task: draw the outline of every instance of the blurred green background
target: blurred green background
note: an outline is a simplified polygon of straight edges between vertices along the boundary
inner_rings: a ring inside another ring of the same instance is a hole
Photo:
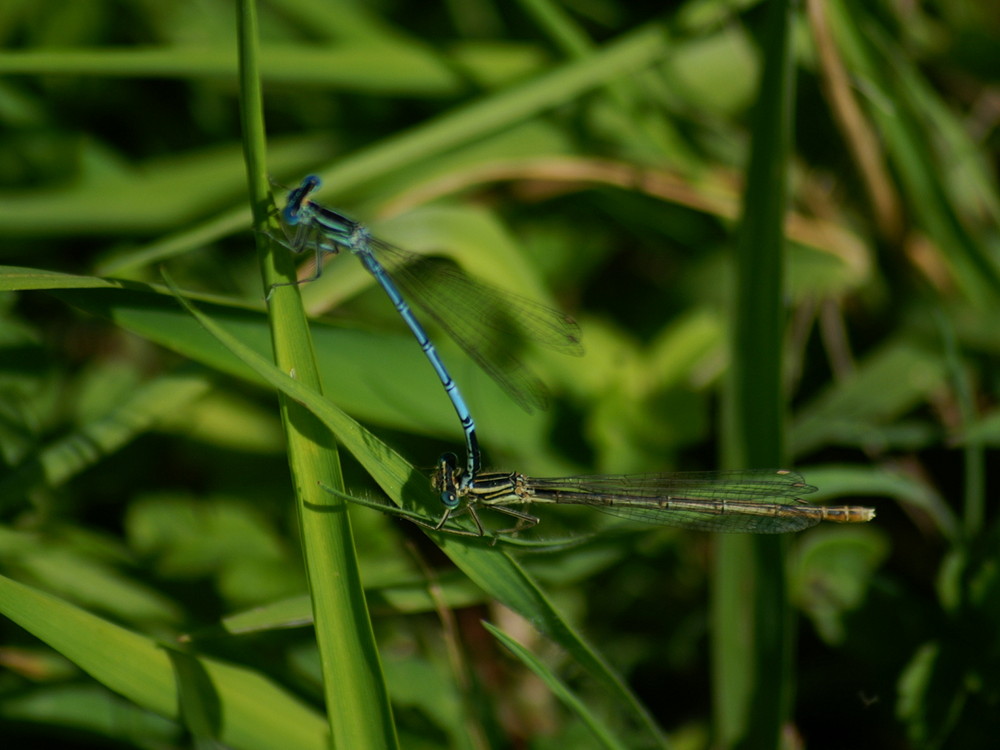
[[[188,635],[192,651],[244,668],[320,716],[323,700],[283,434],[273,391],[235,371],[220,348],[196,343],[190,318],[172,299],[97,278],[159,284],[161,267],[244,340],[266,350],[269,340],[241,149],[234,7],[218,0],[75,2],[9,0],[0,9],[0,452],[0,573],[156,643]],[[720,401],[734,313],[734,242],[746,181],[751,121],[767,46],[766,3],[701,0],[663,5],[604,0],[361,4],[328,0],[269,0],[259,5],[269,175],[284,186],[318,172],[327,186],[320,199],[369,224],[377,235],[413,251],[444,254],[493,284],[569,311],[583,327],[584,358],[532,351],[526,359],[553,395],[547,413],[525,415],[439,332],[435,339],[476,415],[489,466],[542,476],[714,469],[720,465]],[[793,16],[795,104],[787,225],[785,362],[789,463],[821,490],[809,500],[876,507],[878,518],[866,527],[817,527],[791,539],[787,579],[798,622],[787,748],[991,748],[1000,725],[1000,591],[990,449],[1000,441],[1000,277],[996,169],[1000,12],[994,4],[814,1]],[[598,716],[615,723],[618,710],[567,655],[456,572],[417,528],[360,507],[351,512],[360,565],[402,747],[604,747],[577,713],[484,631],[485,619],[526,646]],[[677,748],[708,748],[717,736],[710,639],[740,639],[742,623],[713,620],[709,607],[714,536],[666,529],[624,528],[558,508],[530,537],[560,539],[565,531],[605,530],[583,546],[517,558],[623,679]],[[326,395],[419,467],[462,445],[457,420],[419,349],[357,261],[339,257],[302,294],[311,314]],[[172,719],[95,672],[25,622],[44,620],[1,595],[0,652],[0,713],[7,747],[206,747],[204,726]],[[348,491],[378,497],[367,473],[345,456]],[[626,725],[622,747],[649,745]]]

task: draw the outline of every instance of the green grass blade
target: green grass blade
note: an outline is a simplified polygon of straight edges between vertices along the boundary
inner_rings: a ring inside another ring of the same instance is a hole
[[[651,25],[623,35],[588,58],[540,74],[532,79],[473,102],[401,134],[384,140],[337,161],[336,165],[318,172],[331,190],[325,193],[345,194],[365,183],[499,132],[572,100],[615,77],[625,75],[648,66],[667,52],[661,27]],[[210,220],[146,249],[148,255],[163,259],[171,253],[178,254],[231,234],[245,226],[247,218],[246,208],[241,206],[225,212]]]
[[[965,463],[963,517],[963,531],[967,540],[979,537],[984,531],[986,486],[986,461],[985,448],[980,440],[967,434],[963,450]],[[970,378],[961,358],[955,330],[951,321],[939,309],[935,317],[943,342],[945,364],[960,416],[959,432],[965,432],[965,426],[974,422],[976,418],[976,410]]]
[[[433,539],[465,574],[491,596],[522,615],[568,651],[586,671],[602,684],[607,692],[628,708],[632,720],[642,727],[651,742],[664,746],[665,741],[655,723],[638,700],[596,651],[569,625],[523,568],[508,554],[491,546],[483,539],[470,540],[434,534]],[[418,472],[398,454],[314,390],[283,373],[196,309],[184,297],[177,296],[181,302],[213,336],[261,377],[290,398],[304,405],[334,433],[342,446],[348,449],[395,503],[414,502],[428,509],[428,515],[439,509],[439,500],[430,488],[429,479]]]
[[[590,89],[618,76],[643,68],[666,52],[663,33],[660,27],[653,25],[625,35],[591,56],[541,75],[526,83],[497,93],[419,126],[404,134],[388,139],[337,162],[336,167],[318,172],[334,194],[341,194],[370,180],[504,129],[573,99]]]
[[[662,89],[666,85],[660,75],[640,75],[609,80],[603,88],[608,96],[595,100],[595,110],[606,123],[613,123],[619,142],[628,144],[634,152],[642,152],[659,161],[668,152],[675,158],[681,149],[676,148],[684,141],[663,110],[650,106],[651,100],[667,101]],[[539,27],[569,59],[583,60],[593,55],[596,47],[584,30],[559,3],[548,0],[521,0],[520,3]],[[662,29],[663,43],[667,45],[666,29]]]
[[[733,358],[728,385],[727,422],[723,440],[728,467],[780,466],[784,462],[782,363],[784,322],[782,274],[786,176],[790,139],[793,92],[791,41],[792,2],[772,2],[768,8],[769,16],[763,39],[765,62],[753,124],[753,137],[743,213],[736,254],[736,299],[733,311]],[[786,588],[784,555],[787,539],[732,535],[717,540],[718,557],[714,577],[713,606],[713,674],[717,742],[724,747],[758,748],[778,746],[782,726],[787,718],[791,694],[791,657],[792,623]]]
[[[0,505],[6,507],[32,490],[42,487],[58,487],[80,472],[91,467],[145,432],[158,422],[208,392],[212,386],[210,378],[199,368],[185,366],[173,372],[162,375],[135,390],[111,411],[69,435],[59,438],[43,448],[0,480]]]
[[[585,703],[525,647],[490,623],[482,622],[484,628],[489,632],[517,657],[520,661],[542,680],[559,700],[582,720],[602,746],[611,750],[625,750],[629,745],[616,737],[609,727],[587,707]]]
[[[955,201],[948,194],[942,172],[951,170],[955,165],[947,160],[959,161],[968,154],[951,153],[934,158],[943,125],[933,120],[943,116],[946,110],[923,79],[924,75],[877,19],[869,17],[867,7],[860,12],[850,4],[838,0],[828,4],[831,26],[853,75],[869,93],[868,111],[896,173],[917,225],[941,248],[948,248],[940,256],[967,297],[985,309],[1000,296],[1000,266],[988,250],[988,243],[979,240],[968,231]],[[968,180],[977,181],[979,172],[973,171]],[[986,201],[995,210],[995,197]]]
[[[297,505],[319,652],[327,714],[333,747],[364,750],[399,747],[391,709],[361,582],[350,521],[343,501],[321,491],[320,485],[343,486],[340,463],[334,439],[326,427],[298,403],[278,393]],[[289,253],[276,249],[268,231],[275,231],[266,168],[266,147],[258,62],[256,0],[240,0],[238,16],[241,110],[249,190],[264,288],[271,299],[268,309],[275,363],[284,372],[293,372],[302,386],[320,394],[322,386],[308,325],[297,286],[274,287],[277,283],[294,279],[294,266]]]
[[[122,282],[90,276],[82,276],[41,269],[15,266],[0,266],[0,291],[63,289],[113,289],[122,288]]]
[[[373,332],[358,328],[316,323],[312,329],[326,395],[358,418],[416,434],[451,439],[461,435],[437,381],[410,335]],[[260,384],[265,382],[219,344],[170,297],[155,287],[137,283],[109,282],[99,279],[58,274],[36,275],[32,269],[14,268],[9,288],[31,287],[40,278],[43,286],[64,302],[211,367]],[[466,390],[481,397],[475,401],[480,420],[487,421],[496,432],[490,443],[500,451],[526,451],[543,458],[552,449],[547,439],[549,415],[530,415],[510,407],[505,395],[486,373],[469,361],[458,360],[453,372]],[[273,348],[263,314],[254,306],[208,295],[191,295],[192,299],[207,300],[202,308],[234,335],[265,357],[272,357]],[[406,378],[395,377],[379,364],[390,360],[411,374]],[[5,283],[4,269],[0,266],[0,287]],[[449,342],[441,342],[446,357]]]
[[[797,453],[807,453],[825,444],[864,445],[882,430],[896,424],[912,410],[947,384],[946,364],[925,346],[909,337],[898,337],[885,345],[872,350],[857,363],[849,378],[835,381],[799,409],[791,431],[791,440]]]
[[[267,81],[326,86],[342,91],[354,90],[372,94],[421,94],[427,96],[453,96],[461,93],[464,87],[462,78],[436,56],[417,46],[383,46],[342,45],[334,48],[317,48],[271,45],[265,48],[261,75]],[[134,50],[130,49],[91,49],[0,52],[0,74],[65,75],[86,75],[107,78],[159,78],[203,80],[207,77],[230,78],[233,73],[233,56],[230,50],[194,45],[181,49],[175,47]]]
[[[252,671],[207,658],[196,657],[127,630],[55,598],[0,575],[0,612],[68,658],[99,682],[152,712],[185,724],[196,736],[216,740],[224,745],[245,750],[284,750],[290,747],[318,750],[329,748],[327,729],[322,717],[277,686]]]

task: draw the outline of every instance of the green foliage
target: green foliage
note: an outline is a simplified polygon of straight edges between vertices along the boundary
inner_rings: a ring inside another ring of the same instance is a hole
[[[989,82],[997,57],[988,4],[944,4],[927,9],[833,0],[794,10],[784,31],[767,19],[778,5],[695,0],[664,11],[662,4],[522,1],[377,6],[328,0],[277,0],[261,5],[217,2],[55,3],[5,2],[0,22],[0,376],[0,712],[12,746],[233,747],[513,747],[667,747],[694,748],[737,746],[780,733],[788,747],[990,747],[1000,700],[1000,549],[989,459],[1000,441],[998,199]],[[445,256],[493,284],[572,312],[585,332],[583,360],[530,350],[524,357],[553,393],[548,413],[524,414],[438,331],[430,331],[474,412],[490,465],[544,475],[713,469],[717,463],[790,463],[820,489],[810,500],[876,506],[879,517],[866,527],[819,527],[769,546],[669,530],[613,526],[606,518],[559,508],[510,544],[437,536],[345,500],[352,495],[436,518],[426,467],[462,443],[457,421],[422,353],[354,258],[336,258],[318,282],[266,292],[294,260],[268,240],[267,177],[293,184],[311,171],[325,180],[321,197],[405,248]]]

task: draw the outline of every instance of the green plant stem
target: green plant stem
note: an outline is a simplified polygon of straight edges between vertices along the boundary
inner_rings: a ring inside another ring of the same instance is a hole
[[[322,484],[343,490],[340,462],[333,436],[323,423],[297,402],[279,392],[280,408],[287,442],[313,610],[332,743],[335,748],[398,748],[390,705],[361,582],[348,513],[343,500],[320,489]],[[238,13],[241,107],[248,179],[262,275],[269,299],[269,320],[276,366],[315,392],[322,393],[320,375],[297,285],[273,286],[294,277],[294,267],[288,253],[272,251],[276,245],[269,238],[270,204],[265,163],[266,146],[258,65],[256,8],[254,0],[241,0]]]
[[[765,61],[753,126],[753,137],[742,221],[736,253],[736,295],[734,311],[732,356],[724,437],[725,464],[731,468],[781,466],[784,460],[782,358],[784,322],[782,270],[787,158],[791,136],[792,88],[791,24],[792,2],[771,2],[768,23],[763,38]],[[787,599],[784,558],[788,542],[783,538],[733,536],[718,539],[712,610],[716,740],[719,747],[778,748],[781,729],[787,715],[791,694],[793,624]]]

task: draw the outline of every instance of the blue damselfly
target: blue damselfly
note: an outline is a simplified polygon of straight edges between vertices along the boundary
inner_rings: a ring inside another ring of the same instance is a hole
[[[316,260],[315,274],[304,282],[314,280],[321,275],[323,254],[336,254],[345,249],[356,255],[389,297],[393,305],[416,338],[440,380],[458,416],[465,436],[467,459],[463,477],[473,478],[479,471],[481,462],[475,422],[461,393],[426,332],[407,303],[412,300],[447,332],[480,367],[493,377],[516,402],[528,411],[546,406],[546,390],[514,354],[519,341],[530,340],[569,354],[582,355],[579,328],[573,319],[549,307],[474,280],[454,265],[445,261],[408,252],[373,237],[365,226],[308,198],[321,184],[320,178],[310,175],[288,194],[286,205],[280,215],[287,235],[282,244],[297,252],[313,250]],[[441,496],[446,505],[458,505],[453,494]],[[463,478],[458,481],[464,485],[470,480]]]

